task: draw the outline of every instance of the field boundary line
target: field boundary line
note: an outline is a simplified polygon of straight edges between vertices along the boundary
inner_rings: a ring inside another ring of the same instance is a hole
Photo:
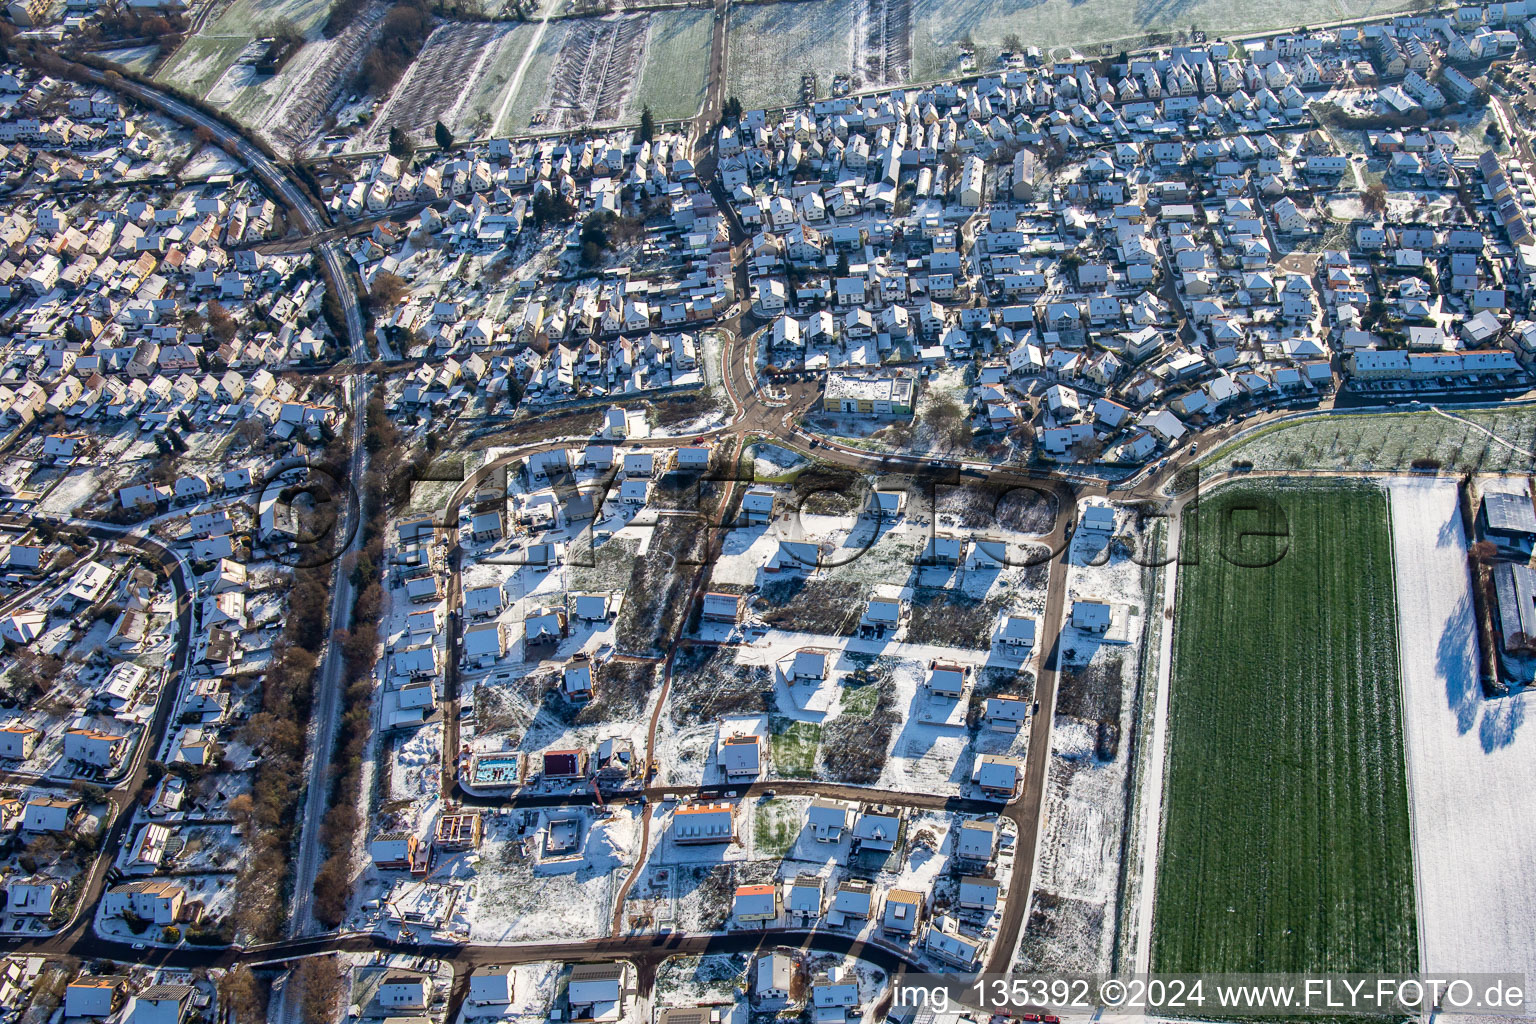
[[[1126,805],[1124,811],[1118,891],[1115,906],[1115,929],[1111,958],[1111,970],[1122,970],[1127,956],[1135,956],[1133,920],[1139,911],[1145,852],[1140,821],[1144,803],[1149,757],[1148,733],[1151,728],[1155,702],[1148,703],[1148,693],[1154,685],[1158,667],[1154,662],[1153,643],[1161,650],[1162,633],[1170,627],[1167,619],[1153,613],[1153,608],[1162,608],[1165,598],[1162,566],[1148,566],[1146,575],[1149,598],[1146,604],[1146,626],[1137,673],[1134,725],[1130,733]],[[1152,551],[1164,550],[1166,527],[1160,523],[1155,529]]]
[[[1422,880],[1422,860],[1420,853],[1419,817],[1415,809],[1415,794],[1412,782],[1413,766],[1410,759],[1407,713],[1407,694],[1404,684],[1405,674],[1400,611],[1402,596],[1400,588],[1396,531],[1397,515],[1392,484],[1393,480],[1412,481],[1411,477],[1387,478],[1383,489],[1387,496],[1389,519],[1388,539],[1391,550],[1394,608],[1394,637],[1397,650],[1399,717],[1403,743],[1404,783],[1407,790],[1407,803],[1412,855],[1415,905],[1415,927],[1418,958],[1418,969],[1421,974],[1428,970],[1423,911],[1425,905]],[[1459,498],[1453,504],[1453,515],[1459,529],[1463,529]]]
[[[1150,970],[1151,934],[1154,921],[1158,870],[1160,862],[1163,807],[1166,790],[1168,720],[1169,715],[1174,632],[1178,594],[1178,571],[1185,507],[1180,505],[1175,516],[1170,517],[1167,550],[1172,556],[1165,567],[1161,611],[1163,627],[1159,639],[1159,658],[1150,749],[1143,782],[1141,825],[1142,841],[1142,878],[1138,895],[1135,958],[1135,973],[1146,973]]]

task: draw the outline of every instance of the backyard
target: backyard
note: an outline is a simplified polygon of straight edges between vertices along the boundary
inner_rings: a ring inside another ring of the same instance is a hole
[[[1392,552],[1386,496],[1372,486],[1337,484],[1290,488],[1230,487],[1203,499],[1197,530],[1186,519],[1176,611],[1164,836],[1152,938],[1153,971],[1298,971],[1407,972],[1417,968],[1412,865],[1397,666]]]

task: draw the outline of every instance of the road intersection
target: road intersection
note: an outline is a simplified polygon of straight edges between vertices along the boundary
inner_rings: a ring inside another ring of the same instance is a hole
[[[721,383],[732,409],[729,424],[699,434],[632,441],[641,448],[709,441],[736,467],[746,446],[759,439],[858,473],[896,475],[950,485],[981,477],[990,489],[1024,488],[1049,494],[1057,505],[1051,531],[1033,539],[1050,551],[1046,598],[1040,633],[1045,648],[1038,670],[1021,791],[1007,804],[816,782],[774,780],[775,791],[919,809],[999,813],[1016,825],[1018,855],[985,970],[1006,973],[1012,963],[1029,904],[1048,776],[1058,673],[1056,642],[1065,616],[1068,544],[1080,499],[1099,495],[1168,505],[1161,488],[1190,456],[1185,451],[1122,485],[1017,466],[976,464],[951,455],[871,452],[808,430],[802,422],[819,398],[818,386],[808,380],[782,380],[765,394],[753,344],[760,324],[739,309],[746,296],[745,235],[731,222],[739,311],[714,326],[722,340]],[[110,830],[72,921],[59,933],[36,939],[0,938],[0,948],[181,966],[276,966],[327,952],[388,951],[431,955],[452,961],[460,986],[477,964],[630,958],[645,980],[668,955],[739,951],[785,945],[858,955],[889,971],[923,968],[914,950],[819,929],[772,928],[750,933],[650,935],[625,931],[622,899],[643,865],[652,838],[647,817],[632,871],[619,890],[610,936],[592,941],[518,946],[402,941],[372,934],[321,932],[312,915],[313,885],[323,857],[318,839],[328,803],[331,759],[346,679],[340,644],[330,644],[318,668],[294,868],[290,936],[279,942],[248,946],[135,949],[130,944],[94,934],[89,924],[113,854],[124,838],[145,780],[146,751],[159,746],[178,688],[168,682],[134,763],[113,792]],[[368,472],[365,413],[376,377],[397,355],[378,339],[380,364],[371,364],[362,306],[341,239],[301,184],[233,126],[158,89],[91,69],[81,73],[212,137],[233,154],[288,208],[291,222],[311,243],[344,310],[348,359],[340,369],[351,412],[349,478],[360,482]],[[165,568],[176,588],[179,614],[174,676],[184,671],[191,640],[191,579],[179,556],[146,534],[97,522],[65,521],[94,537],[132,544]],[[444,507],[438,530],[450,548],[449,608],[462,591],[456,554],[459,508],[488,473],[538,452],[583,443],[585,439],[548,438],[505,451],[461,483]],[[721,113],[727,0],[717,0],[715,41],[710,55],[712,87],[695,125],[695,163],[705,181],[713,164],[712,128]],[[478,802],[456,786],[458,690],[451,668],[445,698],[444,785],[456,801]],[[330,618],[333,631],[352,627],[353,583],[337,558]],[[648,785],[639,791],[653,802],[698,797],[701,789]],[[654,754],[656,723],[671,677],[671,655],[664,659],[662,689],[647,734],[646,764]],[[348,510],[346,554],[360,550],[366,508]],[[717,546],[689,582],[688,609],[698,606]],[[514,807],[544,806],[571,798],[526,793],[494,803]],[[1212,436],[1223,441],[1274,420],[1268,415],[1224,428]],[[670,625],[658,648],[676,653],[687,613]],[[739,480],[729,474],[718,507],[729,509]],[[761,796],[765,783],[741,788],[742,800]]]

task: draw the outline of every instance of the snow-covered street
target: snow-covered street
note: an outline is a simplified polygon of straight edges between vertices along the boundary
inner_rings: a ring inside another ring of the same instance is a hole
[[[1536,719],[1525,725],[1530,696],[1486,701],[1480,688],[1467,545],[1454,481],[1432,479],[1398,479],[1389,484],[1395,557],[1406,749],[1414,838],[1423,972],[1521,972],[1536,978],[1536,822],[1531,812],[1531,794],[1536,791]]]

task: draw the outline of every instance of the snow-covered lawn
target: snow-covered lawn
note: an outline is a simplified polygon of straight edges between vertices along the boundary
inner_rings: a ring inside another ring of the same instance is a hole
[[[1522,972],[1536,977],[1536,820],[1530,813],[1532,791],[1536,791],[1536,723],[1524,725],[1531,695],[1487,701],[1480,687],[1467,549],[1456,484],[1446,480],[1396,479],[1390,485],[1406,748],[1415,852],[1423,972]]]
[[[543,811],[535,831],[521,836],[498,818],[476,855],[457,876],[475,879],[473,895],[461,913],[470,921],[470,936],[474,941],[517,943],[604,937],[611,926],[613,900],[624,878],[639,836],[640,821],[635,809],[624,808],[594,821],[589,812],[574,807]],[[571,856],[552,859],[541,854],[549,821],[556,819],[579,821],[581,850]],[[439,867],[433,879],[446,873]]]

